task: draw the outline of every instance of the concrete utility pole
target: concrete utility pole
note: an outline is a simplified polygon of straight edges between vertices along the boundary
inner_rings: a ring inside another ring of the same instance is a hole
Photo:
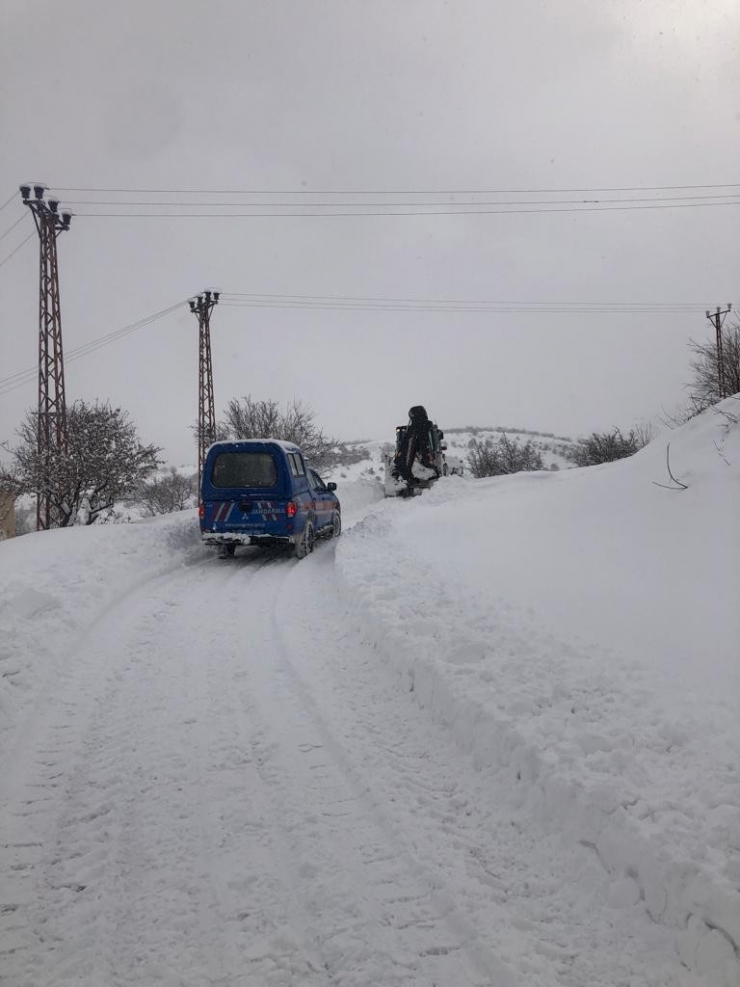
[[[199,390],[198,435],[199,450],[198,457],[198,477],[200,482],[207,449],[215,440],[216,432],[214,392],[210,336],[210,314],[219,300],[220,292],[207,290],[189,303],[191,312],[197,316],[199,324]]]
[[[54,451],[66,449],[66,414],[57,250],[56,238],[59,233],[70,228],[71,214],[66,212],[59,213],[59,201],[52,198],[44,200],[45,185],[36,184],[19,186],[23,202],[31,210],[40,240],[39,314],[39,360],[37,445],[40,463],[44,465],[45,475],[49,472]],[[37,491],[37,531],[57,527],[59,520],[57,508],[53,505],[49,489]]]
[[[724,311],[718,306],[712,315],[707,309],[706,314],[707,319],[715,326],[716,332],[717,363],[718,371],[718,386],[719,398],[722,399],[727,395],[724,360],[722,328],[726,315],[732,310],[732,303],[728,303],[727,307]]]

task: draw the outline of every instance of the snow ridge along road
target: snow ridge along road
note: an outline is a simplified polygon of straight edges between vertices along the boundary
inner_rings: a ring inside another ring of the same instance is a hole
[[[501,790],[515,817],[592,849],[609,878],[608,904],[614,909],[643,909],[647,920],[675,929],[681,962],[714,985],[740,985],[740,722],[737,715],[740,572],[735,555],[740,539],[740,428],[736,398],[728,400],[624,462],[563,473],[522,474],[469,483],[455,478],[441,482],[410,511],[385,505],[368,516],[338,552],[338,572],[375,626],[378,648],[400,680]],[[673,465],[686,483],[686,491],[662,488],[668,441]]]

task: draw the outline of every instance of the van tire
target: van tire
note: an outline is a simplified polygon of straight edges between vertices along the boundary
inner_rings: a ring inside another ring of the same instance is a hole
[[[296,541],[294,548],[295,555],[297,559],[302,559],[314,551],[315,533],[313,522],[307,521],[303,531]]]
[[[223,544],[219,546],[218,557],[223,559],[233,557],[235,553],[236,548],[236,544],[232,543],[230,544]]]
[[[333,516],[331,529],[331,533],[330,537],[335,538],[339,537],[341,533],[342,527],[341,516],[339,512],[335,512]]]

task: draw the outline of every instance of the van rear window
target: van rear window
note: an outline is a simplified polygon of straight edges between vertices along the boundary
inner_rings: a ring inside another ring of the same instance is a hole
[[[211,473],[211,481],[214,487],[221,488],[243,487],[248,488],[272,488],[277,484],[278,478],[277,468],[274,459],[268,452],[224,452],[216,456]]]

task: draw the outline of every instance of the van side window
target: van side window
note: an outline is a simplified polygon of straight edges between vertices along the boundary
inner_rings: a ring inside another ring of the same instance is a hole
[[[327,488],[324,482],[318,474],[311,468],[309,471],[312,485],[315,489],[326,492]]]
[[[291,454],[295,461],[297,472],[295,475],[300,476],[304,476],[305,472],[304,465],[300,454]]]
[[[291,473],[295,477],[299,475],[295,457],[293,453],[288,453],[287,457]]]

